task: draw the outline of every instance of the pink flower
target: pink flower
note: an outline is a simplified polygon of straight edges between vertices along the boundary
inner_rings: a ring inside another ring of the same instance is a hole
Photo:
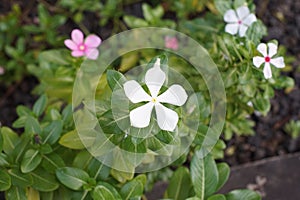
[[[95,60],[97,59],[99,52],[97,48],[101,43],[101,39],[98,36],[94,35],[90,35],[85,38],[85,41],[83,33],[80,30],[76,29],[74,29],[71,34],[71,39],[73,40],[68,39],[64,41],[64,43],[71,51],[72,49],[72,53],[71,53],[73,57],[78,57],[85,56],[90,59]]]
[[[5,72],[4,68],[0,66],[0,75],[3,75]]]
[[[170,49],[177,50],[178,50],[178,41],[176,37],[174,37],[166,36],[165,39],[165,47]]]

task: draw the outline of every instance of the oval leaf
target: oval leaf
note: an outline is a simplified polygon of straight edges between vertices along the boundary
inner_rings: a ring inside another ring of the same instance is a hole
[[[261,200],[261,198],[256,192],[249,190],[244,189],[240,190],[235,190],[227,194],[226,195],[226,200],[239,200],[243,199],[248,200]]]
[[[4,191],[9,189],[11,186],[11,178],[7,172],[3,170],[0,170],[0,191]]]
[[[31,174],[33,181],[32,187],[37,190],[40,191],[44,192],[48,192],[56,190],[59,186],[59,185],[54,176],[50,174],[47,173],[41,169],[38,169],[32,172],[31,173]]]
[[[56,175],[60,182],[62,183],[69,188],[75,190],[79,190],[85,183],[86,185],[89,178],[89,175],[84,171],[80,169],[68,167],[64,167],[57,170],[56,171]]]
[[[102,183],[98,183],[98,184],[93,191],[92,194],[93,199],[102,200],[114,199],[115,200],[120,200],[122,199],[120,195],[114,187],[107,183],[101,182]]]
[[[27,173],[32,171],[41,163],[42,157],[37,150],[29,149],[29,151],[28,149],[24,155],[21,165],[21,170],[23,173]]]

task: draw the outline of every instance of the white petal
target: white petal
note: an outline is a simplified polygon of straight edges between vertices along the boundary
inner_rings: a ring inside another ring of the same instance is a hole
[[[270,61],[270,63],[274,65],[275,67],[280,68],[284,68],[285,67],[284,58],[283,57],[279,57],[277,58],[272,58]]]
[[[238,8],[237,7],[236,13],[237,11],[237,15],[240,20],[242,20],[247,17],[250,13],[249,8],[246,6],[242,6]]]
[[[129,81],[128,80],[125,84],[124,82],[124,90],[126,95],[132,103],[137,103],[145,101],[151,101],[152,98],[149,96],[139,84],[139,83],[133,80]]]
[[[277,54],[277,50],[278,48],[276,44],[272,43],[268,43],[268,55],[270,58]]]
[[[174,84],[176,85],[173,85],[166,91],[157,98],[158,101],[162,103],[167,103],[172,104],[178,106],[182,106],[186,101],[188,97],[187,93],[186,92],[182,86],[178,85]]]
[[[256,55],[253,59],[253,63],[255,67],[259,68],[265,61],[265,58],[257,56]]]
[[[257,19],[255,15],[253,14],[251,14],[247,16],[242,22],[244,24],[248,26],[250,26],[253,22],[257,21]]]
[[[176,112],[162,105],[162,104],[159,103],[155,105],[156,114],[157,118],[157,120],[159,127],[163,130],[170,131],[174,131],[178,122],[178,116]]]
[[[272,73],[271,68],[269,63],[265,63],[265,65],[263,71],[265,78],[268,79],[272,77]]]
[[[264,57],[268,56],[267,51],[267,45],[264,43],[260,43],[257,48],[257,49]]]
[[[235,35],[238,31],[239,25],[236,23],[232,24],[227,24],[225,27],[225,32],[230,33],[230,34]]]
[[[225,22],[234,23],[234,22],[237,23],[238,21],[238,19],[235,11],[231,9],[231,10],[226,11],[226,13],[224,15],[224,20]]]
[[[248,28],[248,27],[242,24],[239,26],[239,35],[240,37],[244,37]]]
[[[156,63],[155,63],[153,68],[149,69],[146,73],[145,78],[145,82],[148,88],[149,89],[152,96],[153,97],[157,97],[158,94],[164,82],[166,77],[164,72],[160,69],[160,59],[157,59]]]
[[[131,126],[138,128],[144,128],[148,126],[150,122],[151,115],[153,108],[154,104],[151,102],[148,103],[135,109],[130,112],[130,118]]]

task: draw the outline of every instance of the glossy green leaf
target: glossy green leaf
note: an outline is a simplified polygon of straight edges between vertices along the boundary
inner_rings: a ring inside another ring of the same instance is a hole
[[[61,120],[54,120],[56,121],[52,121],[49,125],[45,127],[41,135],[43,139],[43,143],[45,143],[54,144],[59,138],[62,132],[63,124]]]
[[[38,117],[42,115],[41,114],[45,111],[47,104],[48,100],[46,95],[42,95],[35,103],[33,106],[33,110],[34,114]]]
[[[27,173],[32,171],[37,168],[37,166],[41,163],[42,159],[42,157],[39,152],[38,150],[30,149],[29,150],[28,149],[24,155],[23,159],[21,163],[21,170],[23,173]]]
[[[40,168],[39,168],[34,171],[30,173],[32,177],[33,181],[32,187],[37,190],[40,191],[44,192],[48,192],[56,190],[59,186],[59,185],[57,181],[53,175],[46,172]]]
[[[121,183],[125,183],[126,181],[131,180],[134,176],[134,171],[130,172],[132,173],[127,172],[119,171],[113,168],[112,168],[110,173],[111,173],[112,176]]]
[[[12,185],[22,187],[24,188],[30,186],[32,183],[32,176],[29,174],[24,174],[20,171],[19,170],[14,168],[14,169],[9,170],[8,173],[9,173],[11,177]]]
[[[222,194],[217,194],[215,195],[211,196],[206,200],[226,200],[226,197]]]
[[[122,197],[124,200],[128,200],[136,197],[140,197],[143,195],[144,187],[146,181],[145,179],[145,175],[140,175],[138,176],[129,182],[127,183],[121,188],[120,193]]]
[[[14,149],[15,149],[16,145],[19,141],[19,137],[18,137],[17,133],[16,133],[9,128],[7,127],[2,127],[1,130],[1,134],[3,138],[3,150],[7,155],[11,154]]]
[[[30,116],[28,117],[27,118],[25,124],[25,133],[30,134],[41,134],[41,127],[37,119],[31,116]]]
[[[76,130],[72,130],[74,131],[71,131],[65,134],[60,138],[59,143],[61,145],[68,148],[73,149],[84,149],[85,147],[82,143],[80,138]]]
[[[226,200],[243,200],[241,199],[246,200],[261,200],[261,198],[256,192],[249,190],[244,189],[240,190],[235,190],[225,195],[226,196]]]
[[[61,156],[55,153],[50,153],[52,154],[44,155],[43,156],[42,165],[44,169],[46,169],[48,172],[55,173],[55,171],[59,168],[61,168],[65,166],[64,160],[63,160]]]
[[[92,195],[93,199],[102,200],[114,199],[115,200],[120,200],[122,199],[120,195],[115,188],[111,185],[107,183],[103,182],[99,182],[95,188],[94,189],[92,193]]]
[[[170,198],[175,200],[179,200],[188,198],[190,195],[190,191],[192,187],[192,182],[191,182],[189,170],[185,167],[179,167],[174,173],[169,183],[167,190],[165,194],[165,198]]]
[[[6,154],[2,153],[0,153],[0,167],[5,167],[9,166],[8,156]]]
[[[120,88],[123,88],[123,85],[127,79],[125,78],[123,74],[117,71],[113,70],[108,70],[106,74],[108,84],[111,89],[112,90]],[[114,87],[118,86],[117,87],[117,88]]]
[[[1,169],[0,172],[0,191],[4,191],[9,189],[11,186],[11,177],[9,175],[5,170]]]
[[[68,167],[64,167],[56,170],[56,175],[59,181],[66,186],[71,189],[76,190],[80,190],[80,189],[83,185],[87,184],[88,178],[89,180],[89,175],[84,171],[80,169]]]
[[[216,164],[211,155],[208,155],[204,157],[206,158],[202,158],[201,153],[200,151],[196,151],[192,159],[191,164],[191,177],[196,195],[198,198],[203,199],[211,195],[216,191],[218,183],[219,178],[218,176],[218,172]]]
[[[12,153],[12,157],[15,159],[15,163],[20,163],[23,158],[23,156],[27,150],[29,145],[30,145],[31,139],[32,139],[30,135],[22,134],[20,138],[20,141],[17,143],[15,148]]]
[[[230,173],[230,166],[229,168],[228,164],[224,163],[218,163],[217,166],[218,171],[219,175],[219,179],[216,191],[217,191],[223,187],[223,186],[227,181],[229,177]]]
[[[7,191],[6,190],[5,197],[8,200],[28,200],[26,196],[26,192],[25,188],[21,187],[13,186]]]

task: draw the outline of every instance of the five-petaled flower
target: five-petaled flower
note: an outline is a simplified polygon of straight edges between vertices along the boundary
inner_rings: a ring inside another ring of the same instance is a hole
[[[97,47],[101,44],[101,40],[98,36],[94,35],[88,35],[84,41],[84,36],[82,32],[80,30],[76,29],[74,29],[71,34],[71,39],[73,40],[68,39],[64,41],[64,43],[71,51],[72,49],[72,56],[74,57],[78,57],[85,56],[90,59],[95,60],[97,59],[99,53]]]
[[[125,94],[129,99],[133,103],[147,102],[146,104],[132,110],[129,115],[130,119],[131,126],[138,128],[144,128],[149,125],[153,108],[155,108],[157,122],[160,129],[168,131],[174,131],[177,125],[178,121],[178,114],[174,111],[164,106],[162,103],[172,104],[173,105],[180,106],[184,105],[188,97],[187,93],[181,85],[175,84],[171,86],[163,93],[159,95],[161,88],[165,81],[166,77],[165,73],[160,69],[160,59],[158,58],[155,63],[153,68],[150,68],[146,73],[145,78],[145,82],[150,92],[150,96],[135,80],[131,80],[124,83],[124,88]]]
[[[246,6],[241,6],[235,10],[229,9],[224,15],[224,21],[228,23],[225,28],[225,31],[233,35],[239,33],[240,38],[241,37],[245,36],[247,30],[251,25],[251,24],[257,20],[255,15],[252,13],[250,14],[249,8]]]
[[[178,41],[176,37],[166,36],[165,39],[165,47],[173,50],[178,50]]]
[[[272,77],[271,64],[276,67],[279,68],[284,68],[285,66],[283,57],[279,57],[273,58],[273,56],[277,54],[277,45],[273,43],[268,43],[267,45],[264,43],[262,43],[258,45],[257,49],[263,56],[264,57],[256,56],[253,59],[253,64],[258,68],[265,62],[263,72],[266,79],[268,79]]]

